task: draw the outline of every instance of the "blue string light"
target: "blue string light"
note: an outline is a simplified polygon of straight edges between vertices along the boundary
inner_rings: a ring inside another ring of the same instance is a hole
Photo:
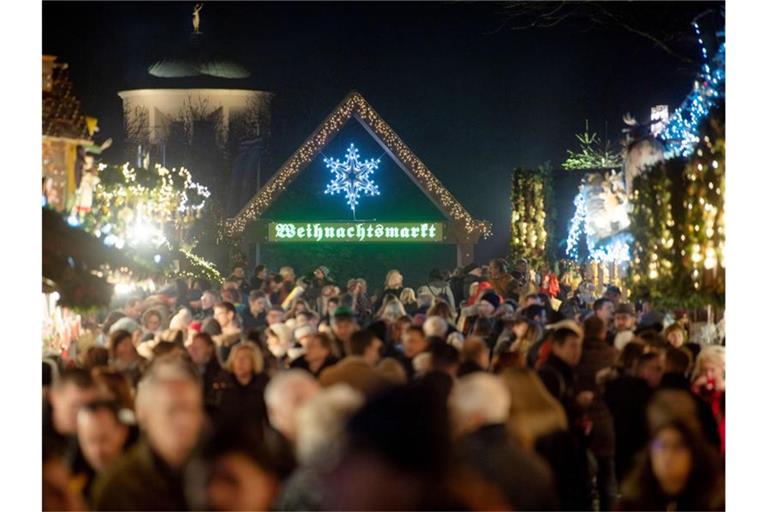
[[[725,93],[725,42],[721,43],[717,53],[710,63],[708,59],[708,54],[703,42],[698,24],[694,22],[693,24],[701,49],[704,61],[694,83],[693,89],[671,116],[665,128],[659,136],[665,145],[664,158],[688,157],[694,150],[699,141],[698,132],[700,123],[708,116],[712,108]]]

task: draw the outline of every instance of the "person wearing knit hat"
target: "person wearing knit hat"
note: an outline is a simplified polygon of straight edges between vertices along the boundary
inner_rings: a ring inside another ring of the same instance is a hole
[[[338,306],[335,311],[330,321],[332,333],[332,351],[338,357],[342,357],[346,354],[345,350],[345,346],[350,342],[352,334],[359,329],[358,323],[352,310],[345,306]]]
[[[109,335],[118,330],[124,330],[130,332],[132,336],[132,340],[135,347],[138,347],[143,333],[142,329],[138,322],[129,317],[123,317],[113,323],[109,330]]]
[[[294,338],[300,345],[304,346],[306,340],[309,336],[314,335],[317,331],[312,325],[306,324],[295,328],[295,329],[293,334]]]
[[[482,295],[479,302],[486,302],[493,306],[494,311],[500,306],[501,302],[500,298],[494,291],[489,291]]]

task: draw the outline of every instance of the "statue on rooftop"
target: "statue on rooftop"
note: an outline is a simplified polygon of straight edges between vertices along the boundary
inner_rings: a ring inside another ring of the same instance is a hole
[[[200,18],[200,14],[199,14],[202,9],[203,5],[202,3],[197,3],[193,10],[193,23],[194,33],[199,33]]]

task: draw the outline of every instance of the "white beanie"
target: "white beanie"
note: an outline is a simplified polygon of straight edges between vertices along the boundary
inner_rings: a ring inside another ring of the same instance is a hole
[[[276,335],[280,341],[281,345],[288,346],[292,343],[292,329],[284,323],[274,323],[267,328],[271,331]]]
[[[304,325],[299,327],[294,330],[294,338],[297,340],[301,340],[303,337],[312,335],[316,333],[316,331],[314,327],[310,325]]]

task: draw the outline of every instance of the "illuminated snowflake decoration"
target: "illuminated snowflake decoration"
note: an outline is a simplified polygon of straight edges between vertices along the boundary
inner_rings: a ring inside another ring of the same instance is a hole
[[[360,160],[359,151],[351,143],[346,152],[346,159],[342,161],[331,158],[325,158],[324,162],[333,175],[332,181],[327,185],[325,193],[331,195],[342,193],[346,196],[348,204],[354,215],[361,193],[370,197],[380,195],[378,187],[372,180],[372,175],[378,168],[381,159],[369,159],[365,161]]]

